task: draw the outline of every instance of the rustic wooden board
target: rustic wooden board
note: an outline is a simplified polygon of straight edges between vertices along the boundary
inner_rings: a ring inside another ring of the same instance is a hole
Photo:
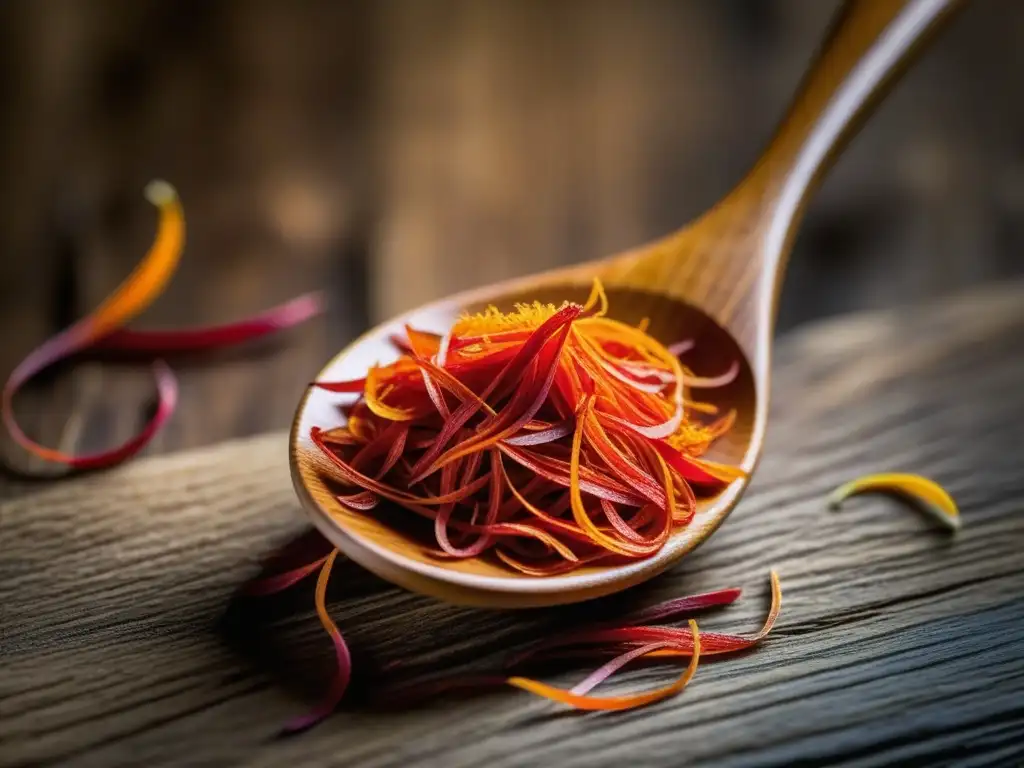
[[[398,659],[439,671],[493,667],[504,653],[581,617],[612,617],[628,604],[727,585],[746,588],[740,603],[705,618],[704,628],[741,631],[757,626],[766,607],[768,569],[778,569],[786,595],[778,628],[760,648],[741,657],[706,663],[683,696],[636,713],[579,716],[511,689],[409,711],[379,712],[355,702],[311,732],[292,739],[274,738],[282,722],[312,703],[330,671],[330,649],[311,610],[311,584],[261,602],[237,598],[236,589],[259,570],[258,559],[306,530],[288,481],[285,437],[278,433],[135,463],[112,472],[52,485],[6,485],[0,511],[0,601],[3,631],[0,694],[0,764],[149,765],[678,765],[693,761],[727,765],[876,764],[894,761],[1018,764],[1024,757],[1024,487],[1019,448],[1024,412],[1024,284],[979,292],[941,307],[849,317],[788,338],[779,348],[769,445],[748,497],[714,537],[673,571],[628,595],[556,611],[498,613],[450,607],[394,589],[347,563],[335,573],[330,607],[364,670]],[[892,500],[865,497],[832,514],[822,499],[836,484],[860,473],[884,468],[924,472],[944,483],[961,504],[965,528],[954,538]],[[656,667],[624,673],[614,687],[635,688],[671,674]],[[584,672],[569,668],[555,678],[568,683]]]

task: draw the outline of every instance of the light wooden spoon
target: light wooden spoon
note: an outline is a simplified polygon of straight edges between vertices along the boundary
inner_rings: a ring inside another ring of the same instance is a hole
[[[779,130],[755,167],[725,199],[689,226],[654,243],[617,256],[475,290],[427,305],[369,331],[334,358],[317,377],[322,381],[363,377],[371,364],[391,362],[397,355],[387,339],[406,324],[443,334],[462,311],[494,304],[506,310],[516,301],[583,301],[594,277],[600,277],[608,291],[612,316],[632,324],[648,316],[652,335],[666,342],[694,338],[696,345],[686,364],[700,372],[721,372],[736,358],[743,362],[741,374],[730,386],[710,391],[719,407],[739,409],[737,424],[708,457],[753,471],[761,454],[768,412],[771,346],[776,301],[792,239],[810,191],[890,83],[958,4],[953,0],[853,0],[841,11]],[[746,481],[736,481],[715,498],[700,503],[692,523],[676,532],[661,551],[649,559],[626,565],[584,568],[563,576],[529,578],[482,559],[439,561],[423,553],[420,546],[368,514],[350,511],[338,504],[318,472],[318,452],[309,439],[310,428],[339,426],[338,395],[310,388],[299,405],[290,440],[291,476],[300,499],[318,529],[351,559],[397,585],[453,602],[493,607],[521,607],[574,602],[618,591],[657,575],[708,537],[721,523],[745,490]]]

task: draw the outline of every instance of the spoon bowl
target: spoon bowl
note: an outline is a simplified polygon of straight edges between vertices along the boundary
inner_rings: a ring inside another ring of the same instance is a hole
[[[743,490],[744,481],[736,481],[714,497],[700,499],[692,523],[675,531],[665,546],[652,558],[624,565],[583,567],[563,576],[537,577],[515,572],[483,557],[441,561],[424,552],[424,541],[410,532],[410,515],[403,510],[376,508],[372,516],[343,506],[335,498],[340,490],[330,482],[318,450],[307,437],[313,427],[329,428],[345,424],[338,407],[347,397],[310,387],[301,402],[291,437],[291,463],[294,484],[305,509],[318,529],[345,554],[368,569],[401,586],[453,602],[489,606],[520,607],[572,602],[614,592],[653,576],[704,540],[723,520]],[[606,285],[611,317],[634,325],[646,316],[650,321],[648,333],[666,343],[692,338],[694,346],[684,359],[694,370],[720,372],[740,360],[740,372],[730,384],[707,392],[701,399],[718,406],[723,413],[734,407],[739,417],[731,430],[715,443],[708,458],[738,467],[757,460],[752,441],[756,397],[752,371],[734,338],[701,310],[666,295]],[[443,334],[463,311],[476,312],[491,304],[507,311],[517,302],[537,300],[557,304],[564,300],[584,302],[595,272],[591,269],[576,276],[564,273],[503,286],[501,293],[479,289],[422,307],[370,331],[329,362],[317,378],[322,381],[360,378],[375,361],[386,365],[398,357],[389,337],[402,331],[404,325]]]
[[[342,552],[367,569],[400,586],[455,603],[492,607],[524,607],[563,604],[602,596],[635,585],[663,571],[710,536],[738,502],[760,457],[768,414],[771,340],[777,297],[792,238],[810,191],[890,82],[957,5],[955,0],[854,0],[843,7],[780,128],[758,163],[725,199],[686,228],[650,244],[613,257],[474,290],[423,306],[370,330],[330,361],[317,380],[360,379],[372,365],[392,362],[399,354],[389,340],[407,325],[444,335],[462,312],[477,312],[490,304],[507,311],[516,302],[583,302],[597,277],[607,290],[610,317],[633,325],[648,317],[650,334],[666,344],[689,339],[695,343],[683,362],[702,375],[715,375],[739,361],[739,374],[728,386],[702,391],[701,399],[738,412],[735,426],[715,443],[707,458],[744,469],[746,474],[713,497],[699,500],[693,521],[675,531],[660,551],[645,559],[620,565],[582,567],[565,575],[540,577],[517,573],[485,558],[441,559],[430,556],[406,524],[390,524],[403,510],[389,510],[383,504],[369,514],[342,507],[324,469],[326,461],[309,437],[312,427],[327,429],[345,424],[339,407],[346,396],[310,387],[300,402],[290,437],[290,460],[294,487],[313,524]]]

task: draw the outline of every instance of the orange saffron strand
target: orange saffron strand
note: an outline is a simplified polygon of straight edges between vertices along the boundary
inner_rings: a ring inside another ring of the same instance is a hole
[[[124,325],[143,311],[161,294],[177,268],[184,245],[185,229],[184,214],[176,192],[170,184],[162,181],[154,181],[147,186],[145,192],[147,199],[159,209],[161,218],[157,237],[149,253],[117,290],[106,299],[84,323],[89,327],[88,335],[90,339],[102,337],[111,331]]]

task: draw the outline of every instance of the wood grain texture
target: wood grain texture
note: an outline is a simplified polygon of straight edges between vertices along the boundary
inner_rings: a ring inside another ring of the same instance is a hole
[[[684,695],[644,711],[613,716],[561,714],[556,707],[512,690],[400,712],[375,712],[355,702],[310,733],[286,741],[272,738],[283,720],[311,703],[330,671],[330,651],[311,610],[311,583],[277,598],[254,602],[234,596],[261,556],[305,530],[289,482],[283,433],[155,459],[55,486],[8,487],[0,511],[0,605],[4,614],[0,690],[0,765],[139,765],[589,765],[713,763],[720,765],[881,764],[898,760],[930,764],[1015,765],[1024,757],[1024,523],[1020,501],[1024,488],[1018,446],[1024,414],[1024,284],[979,292],[943,306],[853,317],[791,336],[777,350],[773,414],[766,453],[747,497],[722,530],[668,574],[623,596],[558,610],[505,613],[458,609],[399,591],[348,565],[337,569],[330,607],[364,670],[398,659],[437,672],[491,667],[507,652],[581,618],[613,617],[624,605],[727,585],[744,586],[742,601],[705,619],[704,628],[740,632],[758,625],[766,606],[768,568],[777,568],[784,583],[783,613],[776,630],[757,651],[730,660],[707,663]],[[823,505],[827,491],[857,474],[885,469],[923,472],[944,483],[960,504],[965,528],[953,539],[896,501],[864,496],[832,514]],[[626,673],[612,687],[633,689],[669,673],[653,667]],[[563,683],[583,676],[583,668],[556,676]]]

